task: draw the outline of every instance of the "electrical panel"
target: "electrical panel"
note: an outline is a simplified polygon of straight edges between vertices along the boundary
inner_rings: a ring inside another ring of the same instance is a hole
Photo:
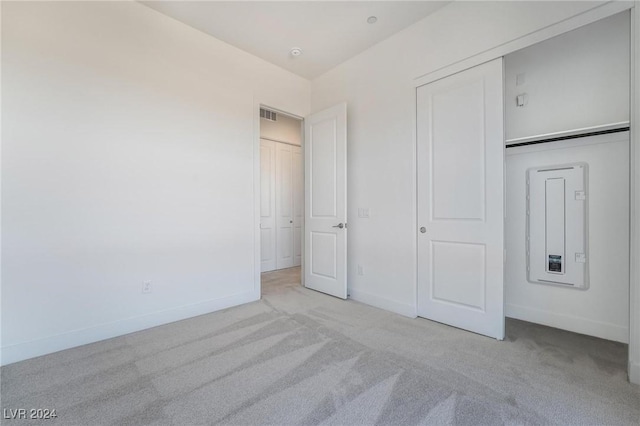
[[[565,165],[532,168],[527,171],[527,277],[529,282],[556,285],[580,289],[587,289],[589,285],[588,230],[588,167],[585,162]]]

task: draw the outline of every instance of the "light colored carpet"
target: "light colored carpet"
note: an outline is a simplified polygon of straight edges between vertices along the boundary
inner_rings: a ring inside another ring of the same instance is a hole
[[[299,287],[299,267],[263,275],[263,300],[254,303],[6,366],[1,369],[2,408],[56,408],[58,419],[40,424],[86,425],[109,424],[147,425],[231,424],[242,425],[265,424],[277,425],[300,424],[346,425],[369,424],[418,425],[435,424],[481,425],[512,424],[638,424],[640,417],[640,389],[626,381],[626,345],[610,342],[514,320],[507,321],[507,339],[501,342],[425,320],[406,318],[351,301],[343,301]],[[3,424],[31,424],[24,420],[3,420]]]

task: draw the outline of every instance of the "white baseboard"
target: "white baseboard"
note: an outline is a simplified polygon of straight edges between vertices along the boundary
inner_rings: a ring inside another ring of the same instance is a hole
[[[399,314],[408,317],[413,318],[417,318],[416,307],[413,305],[399,302],[388,299],[369,293],[360,290],[350,289],[349,291],[350,295],[349,298],[356,301],[372,306]]]
[[[2,347],[0,351],[0,365],[5,365],[47,354],[115,337],[169,323],[209,313],[261,299],[259,292],[251,291],[218,299],[214,299],[134,317],[64,333],[35,340]]]
[[[632,383],[640,385],[640,365],[639,363],[629,362],[628,370],[629,380]]]
[[[629,328],[614,324],[590,320],[590,319],[535,309],[519,305],[509,304],[505,304],[505,316],[526,321],[566,330],[578,333],[624,343],[628,343],[629,335]]]

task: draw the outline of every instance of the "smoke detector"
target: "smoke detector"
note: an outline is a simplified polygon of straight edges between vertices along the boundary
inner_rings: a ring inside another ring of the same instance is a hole
[[[290,50],[290,54],[292,57],[296,57],[301,56],[303,52],[302,49],[298,48],[299,47],[295,47]]]
[[[375,16],[371,16],[367,18],[367,23],[371,24],[375,24],[377,22],[378,18]]]

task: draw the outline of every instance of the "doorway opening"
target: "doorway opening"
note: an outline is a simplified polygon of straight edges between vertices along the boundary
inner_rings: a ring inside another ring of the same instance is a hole
[[[301,268],[303,256],[304,220],[304,190],[303,119],[266,106],[260,106],[260,265],[262,294],[276,286],[301,285]]]
[[[302,118],[291,114],[260,105],[260,114],[256,105],[255,128],[260,130],[254,146],[255,158],[254,166],[256,239],[255,264],[256,283],[260,282],[261,271],[284,271],[288,268],[296,268],[297,285],[344,299],[347,297],[347,104],[343,102]],[[283,121],[289,123],[289,130],[284,133]],[[265,291],[257,290],[259,295]]]

